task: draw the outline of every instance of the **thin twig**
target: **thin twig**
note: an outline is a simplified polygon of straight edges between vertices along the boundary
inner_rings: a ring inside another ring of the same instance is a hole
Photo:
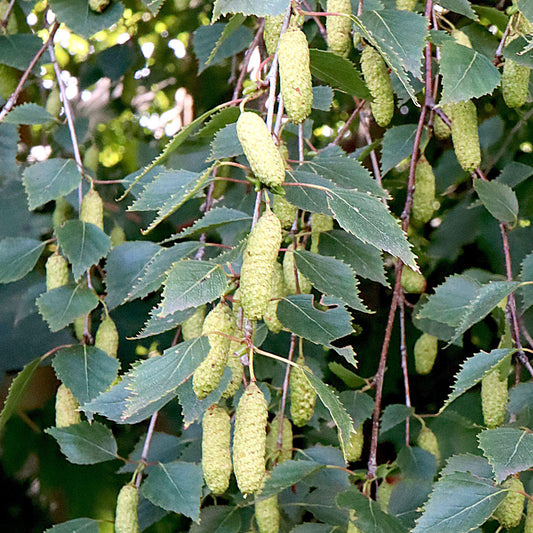
[[[154,431],[155,426],[158,416],[158,411],[156,411],[151,417],[145,440],[140,460],[142,463],[146,463],[150,446]],[[142,479],[142,475],[138,475],[135,481],[135,486],[138,488],[140,485]]]
[[[363,135],[368,145],[371,145],[373,141],[370,132],[370,118],[369,114],[366,109],[362,108],[360,111],[360,128]],[[370,157],[375,179],[380,186],[382,185],[382,179],[379,162],[376,154],[375,150],[371,150]],[[356,103],[360,104],[357,99],[355,99]]]
[[[8,22],[9,17],[14,6],[16,0],[11,0],[10,4],[7,7],[4,13],[0,22],[0,27],[5,28],[7,28]]]
[[[406,344],[405,323],[405,313],[403,293],[399,305],[400,331],[400,345],[401,363],[404,382],[405,400],[405,404],[407,407],[411,407],[410,389],[408,373],[407,352]],[[405,423],[405,429],[406,433],[405,438],[405,443],[408,448],[410,445],[410,417],[407,417]]]
[[[23,74],[14,92],[13,92],[0,112],[0,122],[2,122],[5,117],[14,106],[22,89],[32,70],[45,51],[53,41],[53,38],[59,26],[56,22],[55,22],[50,31],[47,41],[42,46],[32,60],[26,70]]]
[[[320,33],[325,42],[327,43],[327,31],[326,29],[320,20],[316,15],[311,15],[318,28]],[[307,10],[311,11],[311,7],[308,2],[305,0],[301,3],[304,5]]]
[[[331,144],[336,146],[340,142],[349,128],[352,122],[359,113],[365,103],[365,100],[361,100],[353,112],[344,125],[338,133],[338,134],[334,140]]]
[[[511,23],[509,22],[505,30],[501,40],[495,52],[495,57],[494,64],[498,64],[500,60],[503,55],[503,49],[505,46],[506,41],[511,29]]]
[[[288,392],[291,367],[291,364],[287,365],[282,388],[282,393],[279,417],[279,429],[276,447],[279,451],[282,447],[283,429],[283,420]],[[291,338],[290,343],[288,356],[287,360],[292,362],[296,343],[297,336],[295,334],[291,334]]]

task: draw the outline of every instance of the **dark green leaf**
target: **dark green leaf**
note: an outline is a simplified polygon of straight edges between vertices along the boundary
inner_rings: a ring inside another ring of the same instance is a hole
[[[152,468],[142,486],[142,494],[155,505],[167,510],[186,516],[197,522],[199,521],[200,505],[200,499],[202,494],[203,478],[201,466],[191,463],[177,461],[164,464],[160,463]]]
[[[514,428],[503,428],[485,430],[478,434],[479,445],[492,466],[498,484],[511,475],[527,470],[533,466],[533,436],[530,432]]]
[[[64,428],[52,427],[44,430],[49,434],[56,439],[63,453],[71,463],[78,464],[94,464],[118,458],[117,453],[117,444],[111,430],[106,426],[98,422],[89,423],[85,421]]]
[[[328,86],[316,86],[312,88],[313,95],[312,108],[317,109],[323,111],[329,111],[333,102],[334,91]]]
[[[290,0],[267,0],[259,2],[256,2],[252,0],[216,0],[213,10],[212,22],[227,14],[241,13],[245,15],[254,15],[259,17],[267,15],[281,15],[286,11]]]
[[[509,396],[508,411],[513,414],[518,414],[525,408],[533,405],[533,382],[529,382],[525,383],[520,383],[509,390]]]
[[[41,363],[41,358],[39,357],[24,366],[24,367],[17,375],[10,384],[8,393],[0,413],[0,433],[5,425],[14,413],[17,411],[19,404],[30,384],[34,373]]]
[[[385,286],[389,285],[385,275],[385,271],[381,254],[375,247],[363,243],[352,235],[340,230],[333,230],[320,235],[319,250],[322,254],[336,257],[352,267],[356,275],[364,277],[380,283]]]
[[[340,393],[339,397],[346,410],[353,420],[353,424],[356,428],[371,416],[373,412],[375,404],[374,399],[367,394],[359,391],[344,391]]]
[[[290,331],[315,343],[327,346],[335,339],[346,336],[352,332],[351,317],[340,300],[330,297],[322,298],[322,304],[332,307],[323,311],[316,309],[313,304],[313,295],[301,294],[288,297],[279,302],[277,310],[278,320]]]
[[[442,476],[456,472],[470,473],[477,477],[483,478],[489,481],[493,481],[493,473],[492,468],[486,458],[478,455],[466,454],[458,454],[460,455],[455,455],[449,458],[446,465],[441,472]]]
[[[216,133],[227,125],[235,122],[238,120],[240,113],[238,107],[227,107],[215,114],[196,135],[197,138],[204,139],[211,139]]]
[[[363,312],[370,312],[361,300],[359,296],[358,285],[352,269],[346,264],[340,260],[331,257],[323,256],[303,250],[294,252],[296,264],[298,268],[302,273],[318,290],[324,294],[337,297],[354,309]],[[335,271],[334,277],[330,274]]]
[[[349,488],[349,490],[338,495],[336,499],[338,506],[353,509],[355,509],[356,515],[355,526],[363,533],[407,533],[407,529],[401,524],[398,519],[383,512],[375,501],[363,495],[356,487]]]
[[[189,533],[239,533],[241,526],[241,515],[238,507],[234,506],[217,505],[215,506],[206,507],[201,510],[199,524],[193,524]]]
[[[440,104],[470,100],[492,92],[500,83],[500,74],[498,70],[487,57],[472,49],[461,45],[455,42],[447,42],[442,45],[441,50],[440,72],[443,79],[443,91]]]
[[[222,295],[227,287],[227,277],[220,265],[207,261],[185,260],[177,263],[172,267],[164,284],[161,316],[165,316],[176,311],[198,306],[212,301]]]
[[[252,217],[248,214],[238,210],[226,207],[222,207],[212,209],[206,213],[203,217],[198,220],[191,226],[178,233],[171,238],[181,238],[202,232],[207,232],[218,227],[237,222],[250,221],[250,225]],[[249,228],[245,226],[244,227],[247,231]]]
[[[515,192],[509,186],[497,181],[483,181],[479,179],[474,179],[474,187],[481,201],[485,207],[498,221],[509,224],[515,224],[517,219],[519,206]]]
[[[273,469],[270,477],[266,482],[259,496],[256,497],[258,501],[262,500],[279,493],[313,474],[325,468],[325,465],[319,463],[314,461],[304,460],[288,460],[279,464]]]
[[[84,0],[50,0],[50,6],[56,15],[58,20],[66,25],[74,32],[85,38],[87,38],[94,34],[107,28],[118,22],[122,15],[124,10],[123,5],[117,0],[112,0],[109,6],[101,13],[97,13],[90,9],[88,3]]]
[[[15,124],[17,125],[24,124],[28,125],[43,124],[55,120],[53,116],[40,106],[34,103],[25,103],[14,108],[4,119],[5,123]]]
[[[159,316],[161,309],[157,307],[150,311],[150,316],[143,328],[136,336],[135,339],[140,339],[159,334],[174,328],[181,324],[194,313],[196,309],[192,308],[185,310],[172,313],[164,317]]]
[[[515,349],[495,349],[488,353],[482,351],[469,358],[462,364],[461,369],[455,376],[455,381],[452,387],[452,391],[445,402],[441,410],[442,411],[452,402],[472,387],[481,381],[485,374],[487,373],[499,364],[499,362],[516,351]]]
[[[417,447],[405,446],[398,452],[397,462],[402,474],[403,478],[420,481],[424,480],[432,482],[435,476],[437,470],[437,466],[435,456],[427,451]],[[425,500],[419,503],[424,503]]]
[[[533,20],[533,5],[527,0],[519,0],[517,4],[518,9],[523,13],[524,17],[530,21]]]
[[[79,345],[57,351],[52,364],[58,378],[69,388],[80,404],[85,404],[107,389],[116,378],[120,365],[118,360],[109,356],[103,351],[93,346]]]
[[[511,162],[505,166],[497,178],[496,177],[497,181],[506,185],[513,188],[523,182],[533,174],[533,168],[532,166],[517,162]]]
[[[106,261],[106,287],[107,291],[106,304],[110,310],[125,302],[132,288],[139,281],[139,277],[155,256],[161,249],[157,244],[149,241],[130,241],[113,248],[109,254]]]
[[[445,476],[437,482],[429,500],[425,505],[423,514],[418,520],[413,533],[441,533],[445,531],[452,531],[456,533],[466,533],[479,526],[487,520],[505,496],[506,490],[495,487],[491,481],[477,477],[469,473],[461,473],[457,472]]]
[[[533,282],[533,252],[530,252],[525,258],[522,263],[521,269],[520,278],[522,282]],[[520,287],[518,291],[520,296],[522,306],[522,310],[525,311],[530,308],[533,303],[533,283]]]
[[[379,199],[354,190],[336,189],[327,193],[329,206],[340,225],[347,231],[351,233],[364,243],[368,243],[380,250],[384,250],[399,258],[407,265],[416,267],[415,257],[411,251],[410,246],[397,220],[392,216],[387,207]]]
[[[323,82],[352,96],[356,96],[360,98],[369,98],[369,93],[362,79],[360,74],[355,67],[350,61],[331,52],[317,49],[310,49],[310,63],[312,75]]]
[[[36,163],[26,168],[23,175],[23,182],[28,198],[29,207],[32,210],[44,204],[49,201],[68,194],[78,186],[81,180],[81,176],[74,161],[56,158]]]
[[[17,69],[24,71],[39,51],[43,44],[42,39],[35,34],[29,33],[18,33],[13,35],[0,35],[0,64],[4,64]],[[44,61],[49,55],[45,52],[38,65]]]
[[[209,157],[207,158],[207,162],[215,161],[215,160],[233,157],[243,154],[243,149],[237,135],[236,123],[230,123],[217,132],[213,141],[211,144],[211,149]]]
[[[16,281],[22,278],[33,269],[44,248],[46,243],[34,239],[19,237],[7,238],[0,241],[0,283],[8,283]]]
[[[473,10],[468,0],[437,0],[438,4],[446,9],[465,16],[473,20],[479,20],[476,14]]]
[[[518,37],[514,39],[506,41],[506,45],[503,50],[504,59],[510,59],[518,64],[529,68],[533,68],[533,54],[531,50],[525,51],[528,47],[528,40],[524,37]]]
[[[362,386],[366,383],[365,380],[350,370],[349,370],[342,365],[334,361],[330,361],[328,365],[329,370],[343,381],[348,387],[353,389],[358,388]]]
[[[387,173],[402,161],[411,156],[414,144],[414,140],[417,128],[417,124],[406,124],[399,126],[394,126],[386,130],[382,143],[382,172],[384,176]],[[422,145],[427,141],[427,132],[423,130]]]
[[[73,275],[76,280],[91,266],[98,263],[101,258],[105,257],[111,248],[111,239],[100,228],[90,223],[83,222],[80,220],[69,220],[56,230],[58,242],[67,257],[72,265],[72,269]]]
[[[58,524],[46,530],[45,533],[99,533],[100,521],[87,518],[77,518],[69,521]]]
[[[310,172],[296,170],[291,172],[286,173],[285,184],[286,199],[291,203],[301,209],[315,213],[321,213],[330,215],[334,214],[328,206],[325,191],[334,188],[334,184],[330,181]],[[303,184],[292,186],[291,183]],[[304,186],[308,184],[311,186]]]
[[[414,408],[407,406],[403,404],[389,404],[385,409],[382,416],[381,423],[381,431],[384,432],[404,422],[407,418],[411,417],[414,413]]]
[[[98,305],[99,301],[94,291],[86,287],[69,284],[44,293],[36,301],[40,313],[48,324],[51,331],[54,332],[59,331],[74,321],[74,319],[87,314]]]

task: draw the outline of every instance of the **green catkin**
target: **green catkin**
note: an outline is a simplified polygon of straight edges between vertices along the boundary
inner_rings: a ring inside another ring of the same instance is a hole
[[[417,373],[421,375],[425,375],[430,373],[433,367],[436,357],[438,349],[438,341],[437,337],[424,333],[416,340],[414,347],[415,368]]]
[[[517,108],[523,106],[526,102],[529,88],[530,68],[524,65],[520,65],[511,59],[506,59],[503,67],[503,71],[501,81],[503,98],[507,106],[511,108]]]
[[[426,281],[424,277],[421,273],[416,272],[406,266],[403,267],[401,278],[401,284],[405,292],[419,294],[423,293],[426,288]]]
[[[62,107],[62,103],[60,97],[60,92],[58,87],[54,85],[54,87],[48,96],[46,103],[46,109],[54,118],[58,118]]]
[[[305,121],[311,111],[313,96],[308,42],[306,36],[300,29],[290,28],[280,36],[278,53],[279,61],[280,88],[284,105],[288,116],[291,121],[299,124]]]
[[[434,122],[433,126],[433,130],[435,137],[439,140],[444,140],[450,137],[451,133],[450,127],[442,120],[438,114],[435,114]],[[451,121],[452,117],[453,104],[445,104],[441,107],[443,111]]]
[[[80,216],[80,220],[84,222],[93,224],[98,227],[103,231],[103,203],[101,197],[95,189],[90,189],[83,198],[81,205]]]
[[[416,0],[396,0],[396,9],[401,10],[410,11],[414,11],[414,9],[416,5]]]
[[[289,384],[290,396],[290,412],[293,423],[298,427],[304,426],[313,416],[316,399],[316,394],[315,390],[305,375],[305,371],[300,368],[292,367],[290,374]],[[310,371],[309,367],[305,364],[305,360],[303,356],[299,356],[295,363]]]
[[[229,485],[232,469],[232,465],[230,451],[231,429],[230,418],[227,412],[221,407],[216,404],[207,409],[203,417],[202,424],[202,466],[204,478],[207,485],[213,494],[220,495],[226,491]]]
[[[130,483],[123,486],[120,491],[117,500],[115,516],[115,533],[138,533],[138,507],[139,495],[138,488]]]
[[[386,65],[378,51],[367,44],[364,48],[361,57],[361,67],[364,79],[367,85],[373,99],[371,106],[372,113],[377,124],[383,127],[387,126],[391,121],[394,111],[394,96],[390,79]]]
[[[118,350],[119,338],[118,332],[115,323],[108,314],[101,322],[96,332],[94,346],[99,349],[107,353],[111,357],[116,358]]]
[[[311,215],[311,246],[310,251],[314,253],[318,253],[319,241],[321,233],[329,231],[333,229],[333,217],[319,213],[315,213]]]
[[[326,19],[326,26],[328,49],[338,55],[347,57],[350,51],[352,42],[351,35],[351,20],[349,17],[352,13],[351,0],[327,0],[326,11],[330,13],[338,13],[348,16],[328,16]]]
[[[56,393],[55,412],[55,425],[60,428],[69,426],[81,422],[81,413],[78,411],[79,403],[68,388],[64,384],[60,384]]]
[[[518,478],[511,477],[502,484],[502,487],[509,489],[509,491],[502,502],[498,506],[494,512],[494,516],[501,526],[508,529],[518,526],[521,520],[524,506],[525,496],[519,493],[525,491],[523,484]],[[524,527],[524,533],[526,530]]]
[[[236,410],[233,449],[233,462],[235,475],[239,489],[244,494],[253,493],[260,489],[263,476],[265,472],[265,452],[268,409],[267,403],[263,394],[255,382],[251,382],[242,395]]]
[[[309,280],[298,271],[295,267],[294,250],[294,246],[292,243],[288,248],[284,255],[283,264],[283,270],[285,285],[287,290],[287,294],[291,295],[299,293],[306,294],[311,292],[312,286]],[[298,278],[298,286],[296,282],[296,275]]]
[[[126,241],[126,236],[124,230],[120,225],[117,224],[116,223],[110,233],[110,238],[112,246],[114,247],[118,246]]]
[[[230,369],[232,373],[232,376],[222,396],[223,399],[229,398],[235,395],[242,382],[243,372],[244,367],[240,359],[241,351],[246,348],[244,344],[235,340],[231,340],[229,348],[229,352],[227,365]],[[243,332],[236,328],[232,336],[242,339],[244,338]]]
[[[270,56],[274,54],[276,50],[280,35],[283,23],[284,15],[277,16],[265,16],[264,21],[263,37],[267,51],[268,55]]]
[[[86,151],[84,155],[83,162],[83,166],[89,170],[96,174],[98,168],[99,160],[99,152],[98,147],[93,143]]]
[[[53,254],[48,259],[46,263],[46,290],[49,291],[67,284],[69,275],[68,264],[65,258],[58,254]]]
[[[481,164],[481,155],[478,132],[477,115],[475,103],[469,100],[460,102],[453,104],[451,132],[455,153],[460,165],[465,171],[472,172]]]
[[[415,187],[413,197],[413,201],[411,213],[414,221],[423,224],[428,222],[432,217],[436,207],[437,203],[435,199],[435,176],[432,167],[425,156],[421,156],[416,165],[415,178]]]
[[[56,198],[55,206],[52,218],[53,226],[54,230],[60,227],[69,219],[74,215],[74,210],[69,202],[62,197]]]
[[[387,512],[391,496],[394,486],[393,484],[389,483],[384,479],[378,487],[376,491],[376,500],[380,507],[383,512]]]
[[[282,265],[276,261],[274,265],[271,282],[271,290],[270,299],[267,304],[266,309],[263,315],[263,319],[269,330],[274,333],[278,333],[282,330],[282,325],[277,316],[277,308],[279,303],[279,299],[285,297],[287,293]]]
[[[427,426],[423,426],[419,434],[417,442],[418,446],[424,450],[427,451],[435,456],[437,464],[439,464],[441,460],[441,455],[437,439],[435,435]]]
[[[240,277],[240,302],[245,316],[251,320],[258,320],[263,317],[270,299],[272,284],[272,277],[282,237],[280,221],[268,208],[251,231],[243,256],[243,260]]]
[[[188,318],[181,324],[183,340],[187,341],[202,335],[202,329],[204,321],[205,315],[205,304],[196,309],[193,315]]]
[[[533,533],[533,503],[532,501],[528,499],[526,517],[524,527],[524,532],[522,533]]]
[[[279,524],[280,518],[277,494],[268,498],[255,502],[255,519],[258,527],[259,533],[279,533]],[[271,475],[267,472],[263,478],[262,487]],[[260,492],[256,495],[259,496]]]
[[[285,176],[285,162],[268,129],[266,124],[260,116],[252,112],[242,112],[237,121],[237,135],[250,166],[253,173],[261,183],[269,187],[279,187],[283,183]]]
[[[508,386],[507,377],[500,379],[500,369],[497,367],[484,376],[481,383],[481,399],[483,416],[485,425],[491,429],[499,427],[504,422],[508,398]]]
[[[233,314],[230,309],[226,304],[220,303],[206,316],[202,330],[202,335],[207,335],[210,343],[210,349],[208,354],[202,363],[198,366],[193,375],[193,389],[197,397],[202,400],[218,387],[227,363],[229,352],[230,338],[225,335],[232,335],[235,325]]]
[[[355,432],[350,435],[350,439],[349,444],[346,450],[345,455],[346,460],[350,462],[356,462],[361,458],[364,442],[363,425],[361,424],[356,430]]]
[[[297,216],[298,208],[286,200],[284,196],[278,195],[274,195],[272,212],[277,216],[280,221],[282,228],[286,229],[290,229]]]
[[[280,415],[276,415],[270,424],[270,429],[266,441],[266,456],[270,461],[271,465],[277,464],[292,459],[293,437],[292,424],[286,416],[283,417],[283,428],[280,448],[278,448],[277,443],[279,432],[279,425]]]

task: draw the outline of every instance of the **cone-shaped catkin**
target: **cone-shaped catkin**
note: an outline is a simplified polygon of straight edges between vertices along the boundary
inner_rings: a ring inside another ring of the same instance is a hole
[[[114,322],[108,314],[100,323],[95,336],[95,347],[100,349],[107,353],[111,357],[117,358],[119,339],[118,332]]]
[[[183,322],[181,326],[183,339],[185,341],[198,337],[202,335],[202,329],[204,321],[205,315],[205,305],[201,305],[203,306],[198,307],[192,316],[191,316]]]
[[[355,462],[359,460],[361,456],[364,442],[363,425],[361,424],[356,430],[355,432],[350,435],[350,439],[349,444],[345,452],[345,457],[347,461],[351,462]]]
[[[413,196],[413,201],[411,213],[414,221],[421,223],[426,223],[431,219],[434,212],[436,203],[435,198],[435,176],[432,167],[425,156],[421,156],[416,165],[415,178],[415,188]]]
[[[284,180],[285,174],[285,163],[267,128],[266,124],[260,116],[252,112],[242,112],[237,122],[237,136],[250,165],[252,171],[259,181],[269,187],[281,186]]]
[[[396,9],[401,10],[410,11],[414,11],[414,9],[416,5],[416,0],[396,0]]]
[[[313,98],[310,66],[309,49],[307,39],[302,30],[291,27],[280,36],[278,53],[279,59],[280,90],[283,97],[283,102],[288,116],[291,121],[300,124],[310,115]]]
[[[208,409],[203,416],[202,427],[202,466],[204,478],[207,485],[213,494],[218,495],[223,494],[229,486],[230,478],[232,470],[232,465],[230,451],[231,429],[230,418],[227,412],[221,407],[215,404]]]
[[[295,267],[294,250],[294,246],[292,243],[288,248],[284,255],[283,264],[283,270],[285,285],[287,290],[287,294],[291,295],[299,293],[306,294],[311,292],[312,286],[309,280]],[[298,276],[298,286],[296,282],[296,276]]]
[[[109,236],[110,236],[111,243],[113,247],[114,247],[118,246],[126,241],[126,236],[123,228],[117,224],[115,224]]]
[[[246,348],[244,344],[235,340],[231,340],[229,347],[229,352],[227,365],[231,370],[232,376],[222,396],[223,399],[229,398],[235,395],[242,382],[243,374],[243,365],[241,362],[240,357]],[[233,336],[240,339],[244,338],[243,332],[237,328],[235,328]],[[234,315],[235,313],[235,306],[234,308]]]
[[[281,437],[281,445],[279,449],[277,444],[279,433],[279,424],[280,416],[278,415],[271,421],[270,428],[266,441],[266,456],[270,461],[272,465],[281,463],[292,458],[293,438],[292,424],[288,418],[284,416],[283,419],[283,429]]]
[[[518,526],[521,520],[524,506],[525,496],[517,491],[525,492],[525,490],[521,481],[517,478],[511,477],[502,484],[502,487],[509,489],[509,491],[502,502],[498,506],[494,512],[494,516],[504,528],[509,529]]]
[[[266,310],[270,297],[272,285],[272,277],[282,237],[280,220],[268,209],[260,218],[250,234],[243,256],[243,260],[240,277],[240,290],[241,304],[245,316],[251,320],[261,319]]]
[[[439,464],[441,459],[441,455],[437,439],[435,435],[428,427],[424,426],[421,430],[418,437],[417,443],[419,447],[427,451],[435,456],[437,464]]]
[[[259,532],[260,533],[279,533],[279,521],[280,519],[277,494],[268,498],[255,502],[255,517]],[[262,487],[270,476],[267,472],[263,478]],[[260,492],[256,495],[259,496]]]
[[[284,196],[278,195],[274,195],[273,206],[273,211],[280,221],[282,228],[287,229],[291,227],[295,220],[298,212],[298,208],[286,200]]]
[[[56,85],[52,90],[48,96],[46,103],[46,109],[53,117],[58,118],[62,107],[62,103],[60,97],[60,93],[59,89]]]
[[[117,499],[115,518],[115,533],[138,533],[138,505],[139,495],[138,490],[132,483],[122,486]]]
[[[55,423],[56,427],[67,427],[71,425],[79,423],[81,420],[81,413],[77,410],[80,405],[70,390],[64,384],[60,384],[56,393],[55,412]]]
[[[528,500],[526,517],[524,527],[524,532],[522,533],[533,533],[533,504],[531,500]]]
[[[403,267],[401,278],[401,284],[404,290],[408,293],[413,293],[418,294],[423,293],[426,287],[426,281],[424,277],[421,273],[416,272],[412,270],[406,266]]]
[[[282,265],[276,261],[274,265],[274,269],[272,274],[270,299],[264,312],[263,319],[269,330],[275,333],[279,333],[282,329],[282,325],[277,316],[277,308],[279,303],[279,299],[285,297],[287,293]]]
[[[49,291],[68,284],[68,264],[65,258],[58,254],[53,254],[48,259],[46,263],[46,290]]]
[[[414,347],[415,368],[417,373],[423,375],[429,374],[433,367],[436,357],[438,349],[438,341],[437,337],[424,333],[416,340]]]
[[[52,218],[53,226],[55,230],[63,225],[65,221],[71,218],[74,214],[74,210],[69,202],[66,201],[62,196],[56,199],[55,207]]]
[[[394,98],[390,79],[386,65],[378,51],[367,44],[364,48],[361,57],[361,67],[364,79],[367,85],[373,99],[371,106],[372,113],[377,124],[383,127],[387,126],[391,120],[394,112]]]
[[[501,380],[499,368],[497,367],[483,377],[481,384],[481,397],[483,416],[485,425],[491,429],[499,427],[504,422],[508,398],[508,385],[507,378]]]
[[[206,316],[201,333],[208,336],[210,347],[209,353],[202,363],[198,366],[193,375],[193,389],[196,395],[199,399],[203,399],[218,387],[227,363],[229,351],[230,339],[225,335],[232,335],[235,325],[233,314],[230,309],[226,304],[220,303]]]
[[[452,139],[456,156],[461,166],[465,171],[472,172],[480,165],[481,157],[478,132],[477,111],[474,102],[469,100],[460,102],[453,104],[452,121]]]
[[[284,15],[277,16],[265,16],[264,21],[263,37],[267,51],[269,56],[275,53],[281,30],[283,23]]]
[[[75,319],[74,318],[73,324],[76,338],[81,342],[85,341],[84,340],[84,336],[83,335],[85,327],[85,316],[81,316]],[[90,332],[91,330],[91,319],[89,314],[88,324],[88,328]]]
[[[261,486],[262,478],[265,472],[265,457],[266,431],[268,412],[268,407],[264,395],[255,383],[251,382],[247,387],[240,399],[235,416],[234,440],[233,445],[233,459],[234,471],[240,491],[244,494],[256,492]]]
[[[313,416],[316,399],[316,394],[315,390],[305,375],[305,371],[299,368],[293,367],[290,373],[289,385],[290,395],[290,410],[292,421],[296,426],[301,427],[305,425]],[[295,363],[310,371],[309,367],[305,364],[305,360],[303,356],[299,356]]]
[[[449,126],[441,119],[439,115],[436,114],[434,119],[433,130],[435,137],[439,140],[443,140],[448,138],[451,134],[451,130]],[[443,110],[451,121],[451,114],[443,108]]]
[[[384,479],[378,487],[376,491],[376,500],[380,507],[383,512],[387,512],[390,499],[394,485],[388,482]]]
[[[526,102],[528,91],[530,73],[530,69],[526,66],[520,65],[511,59],[506,59],[504,64],[501,82],[502,86],[502,92],[504,100],[507,106],[511,108],[517,108],[523,106]]]
[[[351,20],[349,17],[352,12],[350,0],[327,0],[326,12],[344,14],[348,16],[328,16],[326,19],[326,25],[328,49],[338,55],[345,57],[349,54],[352,42],[351,33]]]
[[[93,189],[90,189],[83,198],[81,205],[80,217],[81,221],[93,224],[98,227],[103,231],[103,203],[101,198],[97,191]]]
[[[321,233],[329,231],[333,229],[333,217],[319,213],[315,213],[311,215],[311,236],[312,242],[310,251],[314,253],[318,253],[318,249],[320,236]]]

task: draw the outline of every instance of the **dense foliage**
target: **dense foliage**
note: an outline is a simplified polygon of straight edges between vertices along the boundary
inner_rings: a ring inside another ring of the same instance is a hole
[[[405,0],[10,0],[0,0],[0,335],[3,408],[0,414],[0,476],[8,491],[1,531],[167,532],[424,533],[510,530],[532,532],[533,396],[532,350],[533,216],[533,106],[533,5],[531,1]]]

